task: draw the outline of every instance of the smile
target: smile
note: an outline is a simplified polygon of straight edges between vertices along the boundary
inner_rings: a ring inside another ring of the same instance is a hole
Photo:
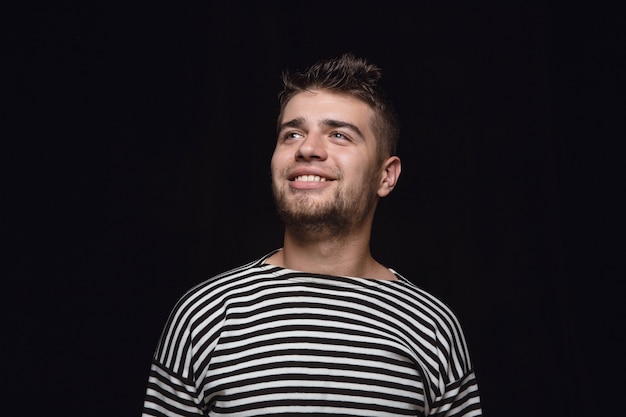
[[[327,179],[316,175],[301,175],[299,176],[298,176],[293,179],[294,181],[311,182],[325,182],[326,180]]]

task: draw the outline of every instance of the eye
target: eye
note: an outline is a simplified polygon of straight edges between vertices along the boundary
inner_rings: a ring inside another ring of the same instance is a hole
[[[287,131],[289,132],[285,132],[282,136],[282,139],[285,141],[302,138],[304,137],[301,133],[292,131]]]
[[[350,137],[341,132],[333,132],[329,135],[333,138],[343,140],[349,140],[350,142],[351,138]]]

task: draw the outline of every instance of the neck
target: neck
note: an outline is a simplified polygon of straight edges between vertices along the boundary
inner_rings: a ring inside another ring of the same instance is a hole
[[[285,232],[283,249],[268,259],[268,263],[290,269],[328,275],[357,277],[373,279],[396,279],[391,272],[372,257],[369,247],[370,232],[367,230],[357,235],[343,236],[331,236],[319,234],[315,236],[303,236],[287,228]]]

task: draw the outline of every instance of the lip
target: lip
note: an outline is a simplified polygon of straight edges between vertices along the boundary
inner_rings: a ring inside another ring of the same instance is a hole
[[[294,189],[303,190],[321,189],[327,187],[335,180],[334,176],[331,176],[327,171],[320,169],[309,167],[303,167],[301,168],[297,168],[289,172],[288,179],[290,188]],[[296,179],[302,176],[309,176],[318,177],[323,180],[304,181]]]
[[[289,181],[295,181],[296,178],[302,176],[316,176],[322,178],[326,180],[326,182],[333,181],[336,179],[334,176],[330,175],[327,171],[320,169],[309,167],[303,167],[301,168],[297,168],[289,172],[287,177]]]

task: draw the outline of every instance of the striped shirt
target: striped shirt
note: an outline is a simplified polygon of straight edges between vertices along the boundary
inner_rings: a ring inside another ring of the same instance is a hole
[[[391,269],[398,280],[379,280],[322,275],[291,270],[263,263],[269,256],[216,276],[194,287],[179,300],[169,317],[154,355],[144,403],[143,416],[377,416],[482,416],[478,388],[462,330],[456,317],[447,306]]]

